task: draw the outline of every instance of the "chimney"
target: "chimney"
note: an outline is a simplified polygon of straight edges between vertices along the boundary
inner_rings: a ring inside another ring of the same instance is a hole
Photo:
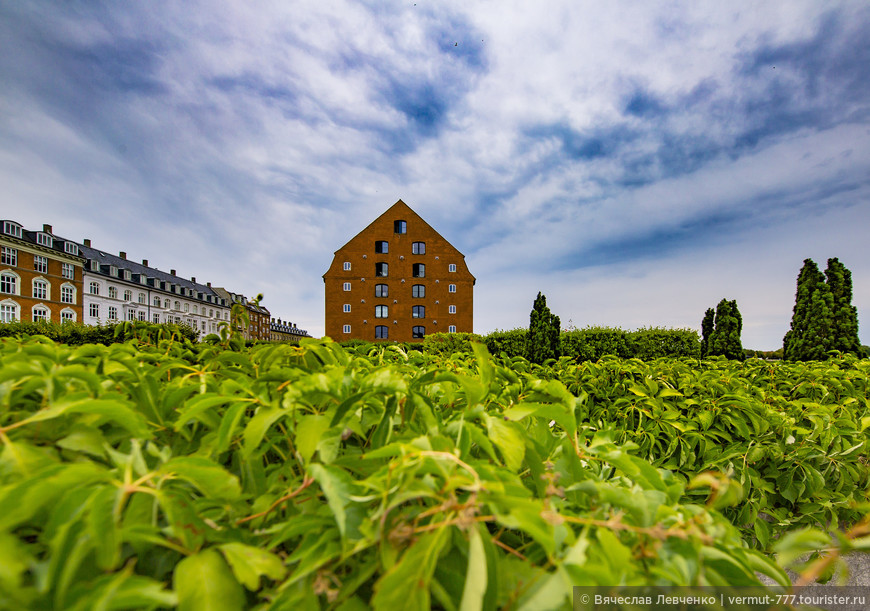
[[[148,267],[149,266],[147,258],[142,260],[142,265],[146,267]]]
[[[170,272],[172,276],[175,276],[176,275],[176,271],[175,269],[171,269]]]
[[[119,255],[121,259],[126,260],[127,256],[126,257],[126,252],[122,251],[120,251]]]
[[[211,282],[207,282],[206,285],[207,283],[207,287],[211,288]]]
[[[191,281],[192,283],[196,283],[196,279],[195,277],[191,277]]]
[[[85,246],[89,248],[91,247],[91,240],[86,238],[86,239],[83,240],[84,247]]]
[[[48,224],[44,224],[43,227],[43,232],[50,234],[52,233],[52,226]]]

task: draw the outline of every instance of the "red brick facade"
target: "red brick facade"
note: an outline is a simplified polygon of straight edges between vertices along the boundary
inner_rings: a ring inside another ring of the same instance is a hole
[[[473,289],[475,279],[468,270],[463,255],[400,199],[390,208],[336,252],[332,264],[323,277],[325,284],[325,333],[336,341],[352,339],[399,341],[421,341],[424,335],[439,332],[473,332]]]

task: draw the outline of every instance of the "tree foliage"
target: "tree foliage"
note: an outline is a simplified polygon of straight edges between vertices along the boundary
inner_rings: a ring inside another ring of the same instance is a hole
[[[742,323],[742,317],[737,306],[736,300],[722,299],[717,306],[715,311],[711,308],[706,311],[702,324],[702,356],[724,356],[730,359],[741,360],[745,357],[741,341]]]
[[[852,287],[851,272],[836,258],[831,258],[823,275],[813,259],[806,259],[797,279],[796,299],[790,328],[783,340],[784,358],[788,360],[825,360],[830,350],[834,350],[861,355],[861,349],[858,332],[857,310],[852,304]]]
[[[540,364],[548,359],[557,358],[561,355],[560,344],[560,318],[552,313],[546,304],[546,297],[539,292],[534,302],[533,308],[530,314],[530,322],[529,331],[526,342],[526,358],[531,362]]]

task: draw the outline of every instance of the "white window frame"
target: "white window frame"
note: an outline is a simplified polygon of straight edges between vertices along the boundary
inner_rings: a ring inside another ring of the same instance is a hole
[[[0,273],[0,294],[20,295],[21,285],[20,276],[16,273],[10,270],[5,270]],[[11,291],[3,289],[3,284],[9,284],[12,284]]]
[[[118,321],[118,310],[116,306],[109,306],[108,309],[107,320],[112,321]]]
[[[6,221],[4,223],[4,233],[11,236],[21,238],[22,236],[22,227],[14,222]]]
[[[76,304],[76,291],[75,286],[69,283],[65,283],[61,285],[61,293],[60,295],[62,303],[72,304]]]
[[[456,309],[456,305],[449,305],[448,308],[448,313],[451,314],[456,314],[457,310]]]
[[[118,291],[117,287],[110,285],[109,284],[108,291],[108,297],[111,299],[117,299]]]
[[[12,247],[2,246],[2,254],[0,254],[0,264],[13,266],[17,268],[18,262],[18,250]]]
[[[62,263],[62,277],[66,279],[74,280],[75,276],[75,268],[73,264],[67,263]]]
[[[8,323],[20,320],[20,307],[18,303],[10,299],[0,302],[0,323]]]
[[[343,271],[351,271],[351,262],[345,261],[343,264]]]
[[[351,304],[343,304],[343,312],[346,313],[350,313],[351,311]]]
[[[32,280],[32,296],[34,299],[47,300],[51,301],[51,285],[44,277],[37,277]]]
[[[375,318],[380,319],[389,318],[389,307],[386,305],[375,305]]]
[[[35,322],[38,320],[44,320],[48,322],[51,320],[51,311],[48,307],[41,303],[34,305],[31,309],[31,320]],[[42,313],[39,319],[37,317],[37,312]]]
[[[89,306],[89,317],[94,318],[100,319],[100,314],[99,312],[100,308],[100,304],[92,303]]]
[[[343,325],[343,332],[344,334],[348,334],[351,333],[351,325],[347,324]]]
[[[351,291],[351,283],[349,282],[344,282],[343,285],[343,291],[347,292]]]
[[[97,297],[100,293],[100,285],[98,282],[92,281],[89,284],[89,294],[92,295],[97,295]]]
[[[48,273],[48,261],[47,257],[39,255],[34,255],[34,270],[40,273]]]
[[[75,311],[70,308],[65,308],[60,312],[61,323],[70,322],[76,322],[76,315]]]
[[[448,292],[451,293],[456,293],[456,285],[454,284],[449,284],[448,288]]]
[[[72,254],[74,255],[78,255],[78,247],[75,243],[67,241],[64,245],[64,249],[66,253]]]
[[[127,288],[124,292],[124,301],[128,301],[126,302],[132,301],[132,291],[128,289]]]
[[[49,248],[53,247],[53,238],[48,234],[41,232],[37,232],[37,244],[49,247]]]
[[[448,272],[456,272],[457,270],[457,265],[452,263],[448,265]]]
[[[456,333],[456,326],[454,325],[449,325],[448,328],[448,333]]]

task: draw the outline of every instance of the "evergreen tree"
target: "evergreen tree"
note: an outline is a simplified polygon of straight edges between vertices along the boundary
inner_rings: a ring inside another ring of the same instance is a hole
[[[784,337],[783,358],[787,360],[823,360],[828,358],[828,350],[835,349],[834,333],[839,333],[839,325],[834,323],[838,304],[843,314],[843,334],[850,325],[849,320],[854,320],[855,333],[857,337],[857,314],[853,319],[848,315],[851,307],[851,274],[836,260],[829,261],[829,278],[830,286],[814,261],[806,259],[797,279],[796,299],[790,329]],[[832,286],[836,291],[839,300],[836,304]],[[843,299],[847,300],[847,307],[843,307]]]
[[[702,332],[701,347],[701,357],[707,356],[709,352],[710,341],[715,327],[715,312],[713,308],[708,308],[705,313],[701,327]]]
[[[550,358],[558,358],[560,354],[560,321],[559,317],[551,313],[546,304],[546,297],[539,292],[534,302],[533,309],[530,314],[530,325],[526,343],[526,358],[531,362],[539,364]]]
[[[858,334],[857,308],[852,305],[852,285],[851,272],[836,258],[828,259],[828,265],[825,273],[826,281],[832,297],[833,318],[831,332],[830,349],[858,355],[863,354]]]
[[[717,306],[715,313],[714,329],[708,343],[708,356],[720,355],[730,359],[742,360],[744,356],[740,335],[742,328],[742,318],[737,307],[736,300],[722,299]]]

